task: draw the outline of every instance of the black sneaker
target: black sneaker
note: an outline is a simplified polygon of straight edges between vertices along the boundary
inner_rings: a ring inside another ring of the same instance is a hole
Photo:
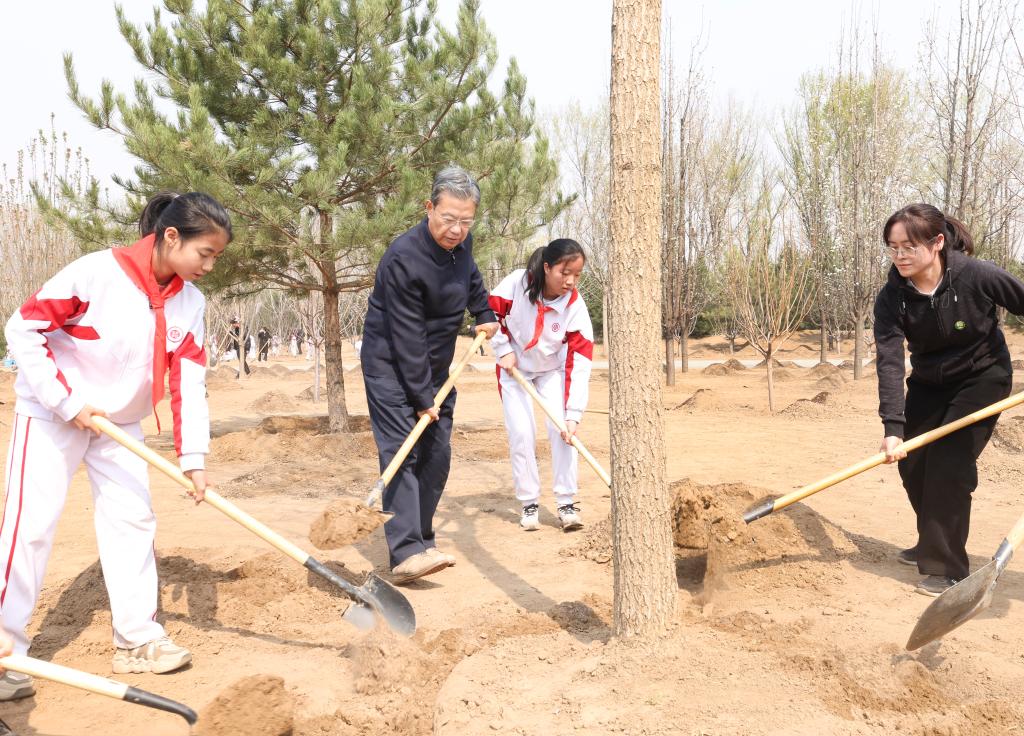
[[[954,578],[943,576],[932,575],[926,577],[920,581],[915,589],[916,593],[932,597],[937,597],[954,585],[961,581]]]
[[[897,562],[901,564],[916,567],[918,563],[917,552],[916,546],[914,547],[902,550],[896,555]]]

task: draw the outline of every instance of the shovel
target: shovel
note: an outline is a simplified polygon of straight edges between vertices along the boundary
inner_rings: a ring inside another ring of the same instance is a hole
[[[513,366],[510,373],[515,379],[543,410],[560,432],[568,432],[564,419],[560,413],[556,413],[542,398],[530,381],[526,379],[518,368]],[[574,435],[570,438],[571,443],[609,488],[611,487],[611,479],[608,474],[578,438]]]
[[[357,587],[283,537],[212,490],[207,488],[204,501],[308,569],[332,583],[355,601],[343,614],[342,618],[362,629],[373,629],[378,615],[397,633],[411,637],[416,627],[414,610],[404,594],[371,572],[363,584]],[[194,491],[193,484],[178,467],[122,430],[104,417],[93,415],[93,425],[189,491]]]
[[[418,421],[389,464],[374,485],[364,502],[365,507],[373,508],[384,492],[386,487],[392,480],[411,450],[432,420],[430,416],[425,414]],[[486,338],[486,332],[478,330],[471,346],[450,372],[449,376],[436,395],[434,401],[434,406],[439,408],[447,397],[459,376],[471,358],[481,346]]]
[[[186,720],[190,725],[197,722],[197,714],[185,705],[161,696],[112,680],[92,674],[22,655],[10,655],[0,659],[0,667],[35,677],[46,679],[105,696],[177,714]]]
[[[1024,516],[1021,516],[1001,544],[990,562],[963,580],[950,587],[935,599],[922,614],[912,632],[906,645],[906,650],[913,651],[955,629],[978,614],[989,606],[998,579],[1024,538]]]
[[[886,453],[880,452],[814,483],[773,500],[767,501],[744,512],[744,521],[749,524],[797,502],[807,497],[875,467],[885,462]],[[961,418],[917,436],[900,444],[896,449],[909,453],[971,424],[1008,410],[1024,402],[1024,391]]]

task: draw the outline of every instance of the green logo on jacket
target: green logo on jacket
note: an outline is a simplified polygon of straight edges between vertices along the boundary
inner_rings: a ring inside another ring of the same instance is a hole
[[[963,320],[959,320],[955,322],[954,327],[957,330],[963,330],[966,328],[966,324]]]

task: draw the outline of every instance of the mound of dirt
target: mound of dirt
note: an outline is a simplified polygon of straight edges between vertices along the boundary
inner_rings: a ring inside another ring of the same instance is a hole
[[[276,462],[287,461],[336,459],[340,461],[346,457],[376,457],[376,447],[371,433],[367,416],[353,415],[349,417],[349,432],[330,434],[327,416],[266,416],[256,428],[222,435],[211,440],[211,451],[218,459],[227,461],[248,460],[257,457]]]
[[[287,376],[293,372],[285,365],[278,363],[279,364],[274,364],[268,367],[269,372],[276,376],[281,377]]]
[[[773,381],[792,381],[801,378],[790,368],[777,368],[773,370]],[[765,382],[767,381],[767,374],[760,379]]]
[[[309,539],[318,549],[325,550],[336,549],[353,544],[367,537],[387,521],[387,515],[377,510],[368,508],[356,499],[340,499],[328,505],[310,526]]]
[[[799,399],[788,406],[779,413],[784,415],[802,418],[827,418],[834,417],[836,413],[835,401],[829,391],[822,391],[810,399]],[[831,379],[824,379],[818,382],[819,387],[825,381]]]
[[[765,490],[740,483],[712,485],[701,485],[685,479],[671,484],[673,539],[676,548],[677,572],[681,585],[694,586],[706,595],[723,588],[736,586],[752,590],[769,590],[781,584],[821,591],[843,580],[844,574],[838,561],[857,553],[866,554],[838,528],[805,506],[797,504],[748,525],[742,520],[744,511],[769,497]],[[561,549],[559,555],[593,560],[602,564],[611,559],[611,523],[607,519],[592,526],[573,546]],[[764,563],[770,560],[777,563],[765,570]],[[794,559],[794,564],[782,564]]]
[[[212,702],[202,709],[195,731],[196,736],[292,736],[294,725],[295,696],[285,690],[283,678],[267,675],[253,675],[239,680],[220,692]]]
[[[702,373],[706,375],[715,376],[727,376],[731,374],[731,370],[722,363],[714,363],[703,369]]]
[[[838,374],[842,371],[838,366],[826,362],[824,363],[819,363],[811,368],[808,373],[812,377],[817,378],[821,378]]]
[[[305,389],[296,395],[296,398],[302,400],[310,401],[314,400],[314,386],[310,386]],[[321,385],[319,395],[321,401],[325,401],[327,396],[326,386]]]
[[[559,550],[559,555],[567,557],[575,557],[590,560],[599,564],[606,564],[612,560],[611,525],[610,517],[606,517],[596,523],[587,525],[584,531],[575,543]]]
[[[721,402],[717,396],[711,389],[701,388],[688,398],[673,408],[673,410],[680,409],[685,409],[691,411],[701,411],[714,410],[721,407]]]
[[[292,399],[282,392],[278,391],[269,391],[262,395],[247,406],[247,410],[264,413],[275,412],[292,411],[297,408]]]
[[[848,380],[843,373],[839,372],[837,368],[837,372],[821,377],[815,384],[816,388],[825,390],[842,388],[846,384]]]
[[[746,366],[739,360],[734,358],[731,358],[722,364],[731,371],[743,371],[747,370]]]

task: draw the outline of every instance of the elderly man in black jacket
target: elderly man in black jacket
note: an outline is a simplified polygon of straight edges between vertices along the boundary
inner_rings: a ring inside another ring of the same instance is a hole
[[[404,583],[439,571],[455,563],[454,558],[436,549],[432,519],[447,480],[451,458],[450,440],[456,391],[452,391],[440,407],[434,405],[434,396],[448,376],[455,350],[457,335],[467,309],[489,338],[499,329],[479,271],[473,258],[471,229],[480,197],[479,187],[466,171],[452,165],[436,175],[424,220],[392,242],[379,263],[365,321],[361,363],[372,427],[383,472],[421,416],[428,414],[433,420],[386,489],[383,499],[384,508],[395,515],[384,525],[394,582]]]

